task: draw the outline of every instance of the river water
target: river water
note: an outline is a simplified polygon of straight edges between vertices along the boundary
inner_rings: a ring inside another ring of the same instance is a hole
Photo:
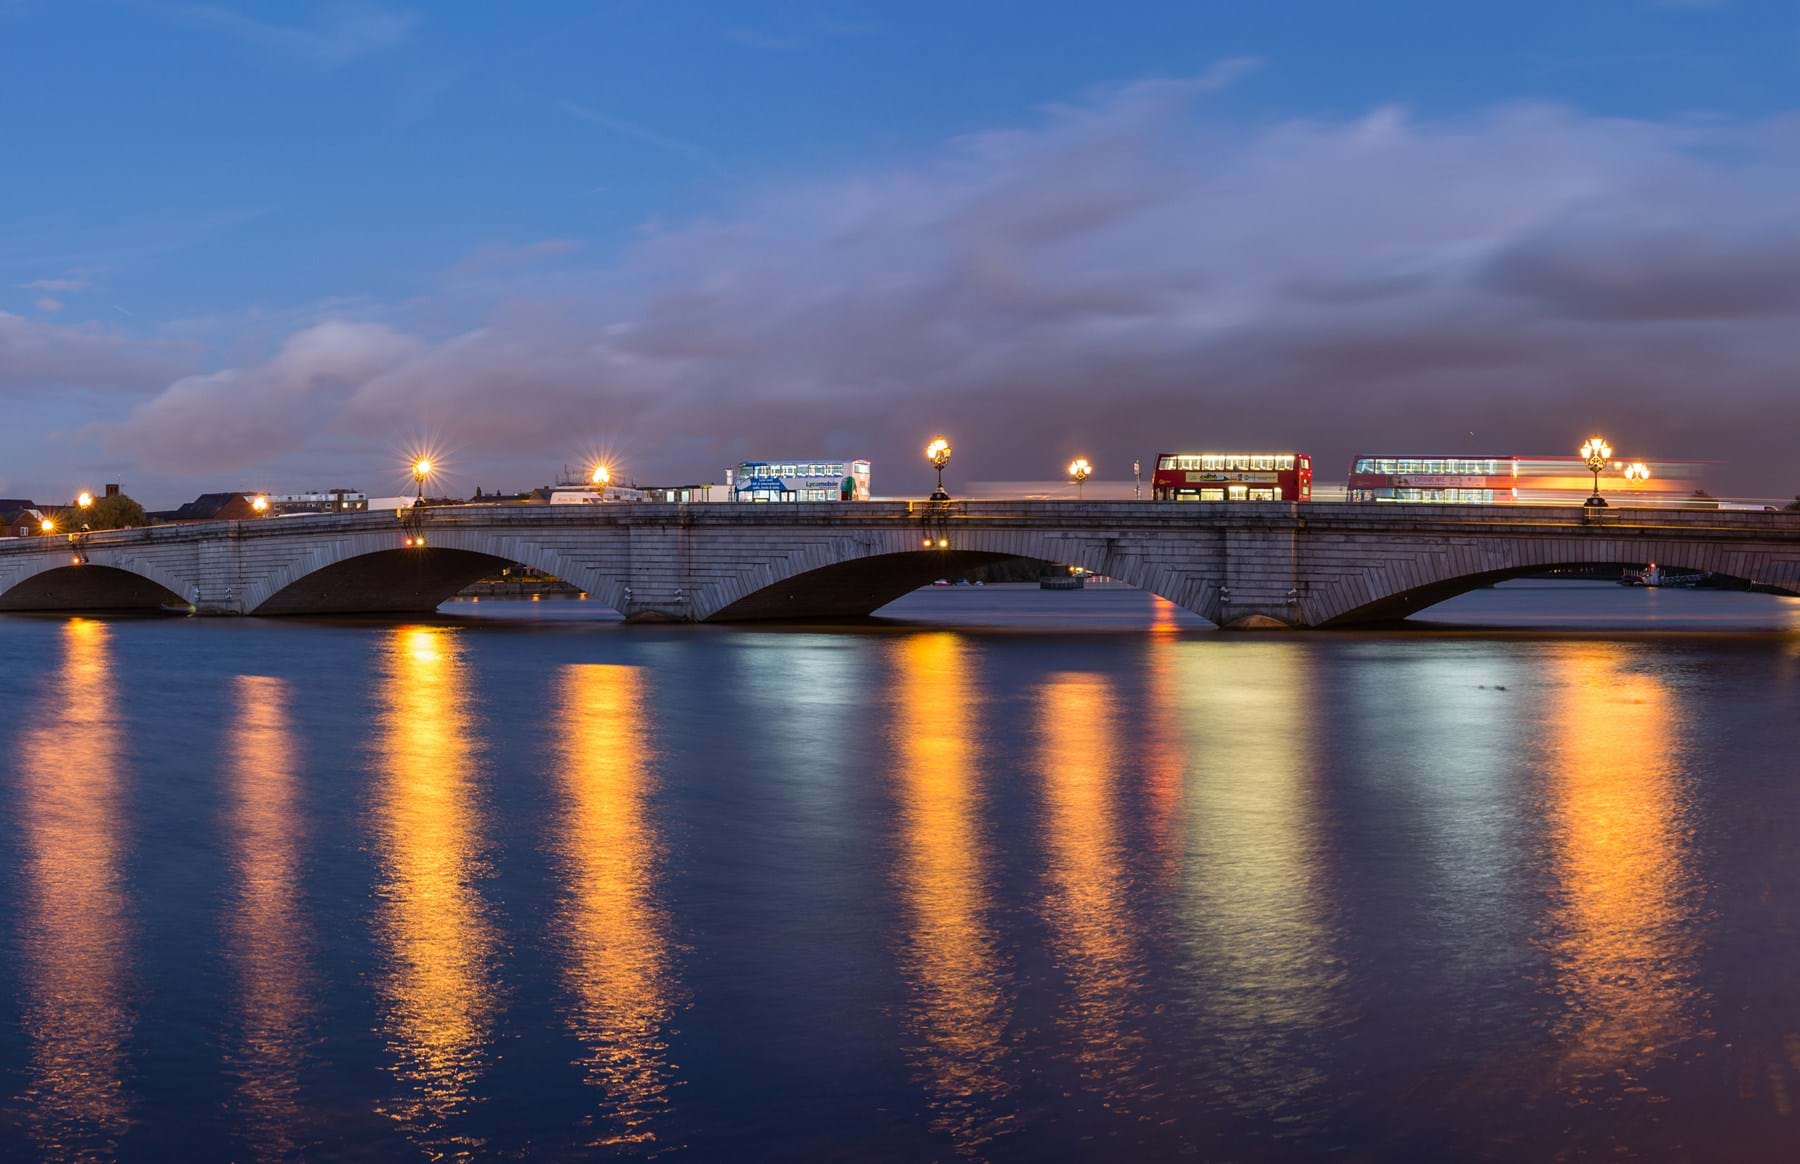
[[[1800,1134],[1800,600],[1566,584],[1481,591],[1431,611],[1433,626],[1400,633],[1222,634],[1137,591],[929,590],[903,600],[883,625],[835,630],[626,627],[577,602],[451,604],[439,619],[413,622],[0,618],[0,685],[11,713],[0,798],[0,1158],[171,1160],[576,1159],[1235,1159],[1794,1159]]]

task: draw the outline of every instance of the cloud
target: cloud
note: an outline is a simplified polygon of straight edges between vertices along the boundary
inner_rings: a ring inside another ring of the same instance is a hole
[[[44,296],[36,299],[33,304],[41,311],[48,313],[60,312],[65,305],[61,300],[48,296]]]
[[[137,340],[90,325],[75,326],[39,321],[0,311],[0,397],[19,399],[69,390],[152,394],[167,383],[167,379],[188,363],[188,352],[175,345]]]
[[[398,11],[367,4],[342,3],[325,6],[317,26],[307,27],[277,24],[259,20],[218,5],[186,5],[176,10],[179,17],[192,26],[220,31],[259,48],[314,67],[335,69],[405,42],[419,22],[417,12]]]
[[[573,254],[582,248],[580,240],[564,238],[549,238],[521,244],[495,243],[476,248],[457,263],[449,273],[452,279],[472,279],[496,273],[521,270]]]
[[[701,480],[739,455],[857,454],[875,458],[878,491],[917,489],[928,481],[918,446],[938,428],[957,438],[956,472],[973,479],[1045,478],[1080,451],[1108,478],[1165,448],[1233,445],[1306,449],[1335,477],[1358,451],[1560,452],[1595,427],[1632,455],[1729,458],[1721,488],[1776,496],[1795,489],[1786,429],[1767,420],[1790,411],[1800,359],[1800,216],[1788,208],[1800,163],[1800,121],[1697,125],[1594,117],[1561,107],[1517,106],[1435,121],[1384,107],[1353,118],[1227,123],[1206,114],[1205,97],[1256,66],[1230,61],[1199,77],[1122,85],[1046,109],[1034,124],[965,136],[903,167],[763,187],[740,195],[732,213],[647,235],[619,266],[576,279],[508,281],[480,325],[440,334],[428,327],[345,323],[265,362],[181,381],[129,419],[119,445],[196,473],[274,447],[332,453],[357,436],[432,420],[478,480],[540,482],[552,466],[608,442],[640,479]],[[229,440],[208,435],[205,420],[224,410]]]
[[[59,294],[85,290],[89,285],[88,280],[75,278],[62,278],[60,279],[39,279],[18,284],[19,288]]]
[[[422,344],[381,324],[334,321],[311,326],[290,336],[272,358],[260,366],[184,377],[135,409],[123,427],[112,431],[113,447],[149,469],[176,474],[201,466],[218,471],[256,465],[303,446],[320,421],[341,413],[345,398],[361,383],[419,354]]]

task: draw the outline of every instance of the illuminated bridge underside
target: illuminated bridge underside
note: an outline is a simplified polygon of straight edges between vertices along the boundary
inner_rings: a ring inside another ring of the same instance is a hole
[[[59,538],[0,541],[0,610],[148,609],[179,601],[204,614],[416,613],[430,610],[470,582],[514,562],[561,577],[630,618],[686,621],[843,618],[864,615],[946,573],[1006,556],[1075,565],[1155,593],[1221,625],[1339,626],[1398,619],[1461,592],[1511,576],[1566,566],[1642,566],[1707,571],[1800,594],[1800,514],[1611,509],[1097,502],[864,503],[458,507],[425,512],[428,549],[404,548],[405,529],[389,514],[351,514],[168,526],[92,535],[81,566]]]

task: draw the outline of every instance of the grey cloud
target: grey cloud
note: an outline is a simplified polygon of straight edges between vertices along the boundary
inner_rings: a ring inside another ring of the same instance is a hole
[[[1694,231],[1691,226],[1653,230],[1608,230],[1600,223],[1583,229],[1559,228],[1525,240],[1496,257],[1484,278],[1495,289],[1539,300],[1545,309],[1584,319],[1624,321],[1704,320],[1791,315],[1800,304],[1800,221],[1773,224],[1757,235]]]
[[[16,398],[66,389],[103,392],[152,392],[188,362],[188,353],[175,345],[137,340],[90,325],[66,325],[34,320],[0,311],[0,395]]]
[[[124,424],[110,433],[114,447],[146,467],[174,474],[197,468],[232,469],[254,465],[304,446],[319,417],[337,414],[354,387],[418,353],[422,344],[384,325],[332,321],[294,333],[268,362],[250,369],[231,369],[179,379],[156,397],[138,406]]]
[[[1304,446],[1335,476],[1357,451],[1559,452],[1593,426],[1636,455],[1732,458],[1721,488],[1768,494],[1793,491],[1785,434],[1756,419],[1788,397],[1800,355],[1790,243],[1800,224],[1777,216],[1800,160],[1800,140],[1783,124],[1705,126],[1601,119],[1534,105],[1450,121],[1420,121],[1395,108],[1344,121],[1293,120],[1248,128],[1194,115],[1208,93],[1248,64],[1189,81],[1134,84],[1046,111],[1038,125],[961,138],[910,167],[745,193],[736,213],[648,236],[619,267],[529,294],[514,280],[482,326],[446,336],[385,331],[326,391],[296,389],[275,359],[178,385],[130,420],[124,440],[199,469],[218,459],[206,441],[185,436],[193,397],[269,403],[283,447],[339,450],[355,436],[434,417],[471,480],[535,482],[585,449],[608,443],[640,479],[707,480],[731,457],[835,448],[877,458],[877,491],[917,489],[928,480],[918,447],[940,427],[957,438],[952,476],[1015,480],[1053,475],[1074,451],[1093,457],[1103,477],[1127,477],[1130,462],[1177,445]]]
[[[573,254],[581,249],[581,241],[565,238],[549,238],[521,244],[495,243],[476,248],[457,263],[450,271],[451,279],[472,279],[500,272],[514,271]]]

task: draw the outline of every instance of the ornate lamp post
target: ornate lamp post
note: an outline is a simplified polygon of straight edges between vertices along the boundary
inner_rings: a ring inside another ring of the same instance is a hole
[[[933,439],[925,449],[925,455],[937,472],[937,487],[929,498],[934,501],[947,501],[951,499],[944,489],[942,479],[943,468],[951,457],[951,447],[947,439],[940,436]]]
[[[83,490],[77,497],[76,504],[81,513],[82,523],[81,529],[84,533],[89,531],[88,513],[94,503],[93,495],[88,491]]]
[[[610,467],[604,464],[598,464],[593,469],[590,476],[590,480],[595,492],[599,494],[601,500],[605,501],[605,489],[610,484],[611,478]]]
[[[270,501],[266,495],[258,494],[251,500],[251,507],[256,516],[261,517],[267,516],[270,508]]]
[[[434,470],[433,462],[427,457],[420,457],[414,461],[411,467],[411,473],[417,485],[415,505],[423,505],[423,489],[426,482]]]
[[[1092,466],[1086,458],[1079,457],[1070,463],[1067,471],[1078,487],[1078,499],[1084,498],[1084,484],[1092,472]]]
[[[1647,480],[1652,476],[1648,466],[1641,462],[1633,462],[1625,467],[1623,475],[1627,481],[1642,481]]]
[[[1608,503],[1600,494],[1598,481],[1599,475],[1610,462],[1612,450],[1603,437],[1593,436],[1583,443],[1578,453],[1593,476],[1593,494],[1583,503],[1587,507],[1606,507]]]

